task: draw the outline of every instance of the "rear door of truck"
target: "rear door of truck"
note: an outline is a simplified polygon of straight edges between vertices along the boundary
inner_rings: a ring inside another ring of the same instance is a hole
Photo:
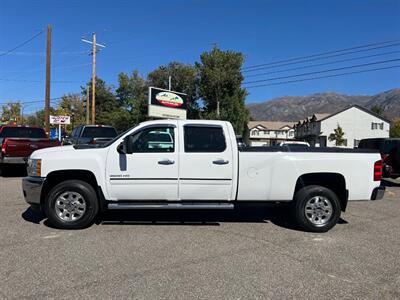
[[[179,128],[180,149],[179,150],[179,196],[180,200],[208,200],[225,201],[234,199],[234,194],[233,189],[237,185],[233,183],[234,179],[234,158],[226,124],[223,122],[206,124],[193,121],[181,121]]]

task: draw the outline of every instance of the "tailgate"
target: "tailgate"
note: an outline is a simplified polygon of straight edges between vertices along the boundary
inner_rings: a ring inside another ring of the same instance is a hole
[[[2,143],[6,143],[5,148],[5,155],[9,157],[29,157],[33,151],[44,148],[51,147],[60,145],[58,141],[52,141],[46,138],[40,139],[16,138],[6,138]]]

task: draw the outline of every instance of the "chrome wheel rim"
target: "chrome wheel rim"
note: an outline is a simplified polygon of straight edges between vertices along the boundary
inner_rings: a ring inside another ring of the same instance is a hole
[[[58,197],[55,202],[55,208],[56,214],[62,221],[70,222],[78,220],[83,217],[86,211],[86,202],[83,196],[76,192],[71,191],[62,192]]]
[[[322,226],[326,224],[330,220],[332,216],[333,208],[330,200],[323,196],[315,196],[308,200],[305,206],[305,216],[313,225],[318,226]]]

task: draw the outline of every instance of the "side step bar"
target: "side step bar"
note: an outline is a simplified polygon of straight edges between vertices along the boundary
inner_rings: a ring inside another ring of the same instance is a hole
[[[116,210],[119,209],[234,209],[234,205],[230,203],[205,203],[203,204],[195,203],[196,204],[190,203],[136,203],[108,203],[108,209]]]

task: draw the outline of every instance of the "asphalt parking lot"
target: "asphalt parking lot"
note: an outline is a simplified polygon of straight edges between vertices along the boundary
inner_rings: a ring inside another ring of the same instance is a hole
[[[241,212],[135,212],[128,214],[108,214],[90,228],[77,231],[64,231],[51,228],[40,214],[33,213],[24,202],[20,188],[21,174],[12,174],[8,177],[0,177],[0,298],[60,298],[73,299],[78,297],[91,298],[180,299],[271,299],[294,298],[317,299],[325,298],[346,299],[400,299],[400,182],[386,181],[387,191],[384,200],[372,202],[351,202],[340,223],[328,233],[320,234],[301,232],[292,227],[280,209],[271,209],[267,211],[249,210]]]

